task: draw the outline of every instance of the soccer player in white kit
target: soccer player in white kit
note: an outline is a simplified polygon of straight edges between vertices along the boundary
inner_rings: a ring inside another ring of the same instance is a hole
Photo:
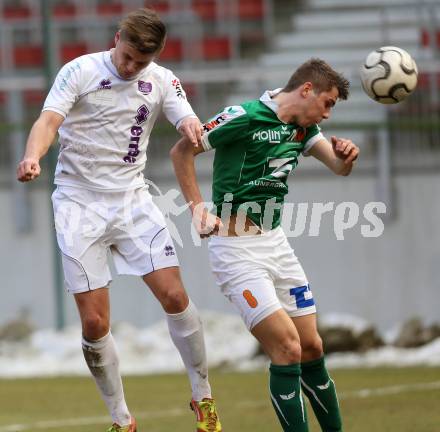
[[[179,351],[188,373],[192,389],[191,406],[197,417],[197,431],[218,432],[221,428],[208,379],[207,363],[201,322],[197,310],[186,294],[180,276],[176,254],[163,215],[154,204],[145,184],[143,173],[149,136],[159,113],[163,111],[169,121],[196,146],[201,139],[201,125],[188,102],[178,78],[169,70],[155,63],[154,59],[161,51],[165,43],[166,29],[156,13],[144,7],[131,13],[123,19],[115,36],[115,47],[109,51],[81,56],[61,68],[49,93],[40,116],[31,129],[24,156],[17,169],[17,179],[23,182],[34,180],[40,173],[39,160],[46,154],[58,131],[60,150],[55,175],[56,189],[52,196],[57,237],[62,256],[66,287],[74,296],[82,323],[84,356],[114,422],[107,432],[136,432],[136,423],[125,402],[118,358],[110,328],[109,294],[107,289],[111,279],[106,253],[111,252],[117,273],[141,276],[165,310],[171,337]]]

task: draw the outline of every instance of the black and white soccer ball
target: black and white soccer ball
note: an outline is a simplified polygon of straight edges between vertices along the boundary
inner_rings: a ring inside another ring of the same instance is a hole
[[[369,97],[378,102],[384,104],[395,104],[405,99],[416,88],[418,72],[417,65],[410,55],[404,50],[400,48],[392,46],[385,46],[369,53],[360,71],[360,76],[363,89]]]

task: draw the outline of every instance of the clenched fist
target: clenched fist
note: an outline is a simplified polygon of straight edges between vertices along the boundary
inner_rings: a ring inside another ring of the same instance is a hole
[[[17,168],[17,180],[24,182],[32,181],[40,175],[41,169],[39,164],[39,160],[32,158],[24,158],[19,164]]]
[[[332,135],[331,141],[335,155],[342,160],[347,164],[351,163],[356,160],[359,154],[359,147],[354,144],[351,140],[342,138],[338,138]]]

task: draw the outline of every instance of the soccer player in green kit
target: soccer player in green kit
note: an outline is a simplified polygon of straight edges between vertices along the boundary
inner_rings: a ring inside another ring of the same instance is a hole
[[[201,237],[209,237],[209,253],[212,271],[223,293],[237,308],[249,330],[260,343],[270,359],[270,396],[276,413],[284,431],[304,432],[308,430],[307,417],[302,392],[308,397],[323,432],[342,432],[342,424],[334,382],[330,377],[325,366],[322,342],[317,330],[315,302],[305,274],[280,225],[281,208],[288,189],[286,181],[289,173],[296,167],[300,153],[316,157],[337,175],[349,175],[360,151],[349,139],[332,137],[329,142],[322,134],[318,124],[329,116],[338,99],[348,99],[349,82],[321,59],[310,59],[296,70],[284,88],[265,92],[261,98],[224,109],[204,125],[203,146],[193,146],[188,139],[182,138],[171,150],[175,171],[185,197],[193,213],[193,221]],[[197,183],[193,156],[215,148],[213,180],[213,198],[217,214],[208,213]]]

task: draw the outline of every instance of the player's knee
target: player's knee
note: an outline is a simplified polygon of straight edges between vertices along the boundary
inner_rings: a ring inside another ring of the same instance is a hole
[[[97,313],[96,314],[92,314],[82,319],[82,328],[84,337],[88,340],[97,340],[105,336],[109,332],[110,328],[108,320],[103,316]]]
[[[307,340],[302,341],[301,345],[302,351],[302,360],[305,361],[314,360],[319,358],[323,356],[323,344],[322,340],[318,334],[314,338]]]
[[[276,364],[282,364],[286,365],[295,363],[299,363],[301,360],[301,346],[298,340],[294,338],[284,338],[275,348],[270,355],[272,362]]]
[[[188,305],[189,300],[187,295],[183,287],[178,287],[174,288],[169,288],[164,294],[161,299],[161,303],[163,308],[166,312],[171,314],[175,313],[179,313],[184,311]]]
[[[301,348],[300,344],[297,340],[292,338],[281,345],[281,349],[284,355],[290,364],[292,363],[296,363],[300,362],[301,356]]]

